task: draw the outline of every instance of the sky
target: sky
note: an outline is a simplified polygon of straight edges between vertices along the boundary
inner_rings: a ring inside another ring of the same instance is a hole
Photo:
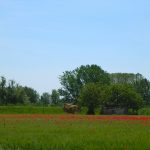
[[[12,79],[22,85],[32,87],[40,93],[49,92],[53,89],[60,88],[59,77],[65,70],[72,70],[81,65],[96,64],[102,67],[106,71],[112,73],[116,72],[139,73],[143,74],[146,78],[150,79],[150,71],[149,67],[150,63],[150,0],[12,0],[0,0],[0,76],[4,76],[8,79]]]

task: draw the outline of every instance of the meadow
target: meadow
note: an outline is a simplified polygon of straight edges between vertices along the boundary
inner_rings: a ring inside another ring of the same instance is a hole
[[[0,114],[64,114],[64,112],[62,108],[63,107],[58,107],[54,106],[56,107],[50,106],[51,107],[35,106],[30,105],[28,106],[19,106],[12,105],[8,106],[0,106]]]
[[[64,110],[63,112],[63,107],[61,106],[47,106],[49,107],[43,106],[45,107],[41,106],[37,106],[31,105],[27,106],[21,105],[23,106],[19,105],[18,106],[16,105],[9,105],[7,106],[0,106],[0,114],[65,114]],[[150,107],[144,107],[146,108],[142,108],[138,111],[138,115],[141,115],[150,116]],[[82,107],[81,111],[76,114],[78,114],[85,115],[87,111],[87,108],[86,107]],[[100,109],[97,108],[95,111],[95,114],[98,115],[100,114]]]
[[[18,115],[14,114],[0,114],[0,149],[3,150],[149,150],[150,146],[150,117],[142,116],[98,116],[76,115],[69,115],[65,114],[63,115],[29,114],[22,114]]]

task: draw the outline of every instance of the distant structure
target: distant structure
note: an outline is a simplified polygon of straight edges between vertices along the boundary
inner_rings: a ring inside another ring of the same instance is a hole
[[[112,114],[122,115],[127,114],[128,110],[127,112],[127,108],[115,107],[102,107],[101,113],[105,115],[114,115]]]

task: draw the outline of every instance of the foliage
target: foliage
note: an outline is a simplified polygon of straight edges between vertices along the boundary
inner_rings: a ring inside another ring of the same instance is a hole
[[[30,105],[30,98],[27,94],[22,86],[17,86],[15,89],[15,96],[14,100],[15,98],[17,103],[28,105],[29,103]],[[11,95],[10,96],[11,98]]]
[[[26,94],[29,98],[30,103],[37,103],[39,100],[39,95],[36,90],[35,90],[32,88],[26,86],[25,85],[24,90]]]
[[[133,86],[134,88],[142,97],[145,105],[150,105],[150,81],[145,78],[140,74],[139,73],[135,74],[131,73],[114,73],[109,75],[111,80],[111,83],[114,84],[129,84]]]
[[[102,105],[108,107],[120,107],[130,109],[130,108],[136,110],[138,110],[142,105],[142,99],[140,95],[134,90],[132,86],[128,85],[119,84],[115,84],[110,86],[109,86],[104,90],[103,95],[103,101]]]
[[[109,74],[111,81],[112,84],[134,84],[136,80],[137,81],[138,81],[142,79],[143,78],[141,74],[126,73],[111,73],[113,74]]]
[[[11,80],[7,82],[5,78],[3,77],[1,77],[0,84],[0,105],[17,104],[24,104],[37,103],[39,99],[39,95],[34,89],[27,87],[20,86],[19,84],[15,84],[17,83],[13,80]]]
[[[138,110],[138,115],[149,115],[150,117],[150,107],[145,107]]]
[[[60,76],[60,82],[62,86],[62,90],[61,88],[59,91],[62,97],[63,96],[65,101],[70,102],[77,103],[80,91],[84,85],[88,84],[89,83],[109,84],[110,82],[109,75],[103,70],[102,70],[100,66],[94,65],[89,65],[83,66],[83,65],[79,67],[72,71],[68,71],[64,72],[62,76]]]
[[[150,82],[146,79],[144,78],[140,80],[135,82],[134,86],[136,90],[142,97],[144,101],[145,106],[146,105],[150,105]]]
[[[59,105],[58,104],[60,101],[60,95],[58,91],[54,89],[53,88],[51,95],[51,104],[55,105]]]
[[[7,90],[5,102],[4,104],[6,105],[11,104],[15,104],[19,103],[21,104],[25,104],[29,103],[29,98],[25,92],[23,87],[15,83],[15,81],[11,80],[10,80],[8,84],[8,87],[6,87],[6,92]]]
[[[0,86],[0,104],[4,104],[5,103],[6,104],[7,103],[6,100],[6,93],[7,95],[6,86],[6,79],[3,77],[1,77]]]
[[[88,109],[87,114],[95,114],[95,107],[96,109],[99,105],[101,100],[101,87],[100,89],[99,85],[92,83],[88,83],[90,84],[86,84],[83,88],[80,93],[80,100],[83,106],[86,106]]]
[[[43,93],[40,99],[40,103],[47,106],[49,103],[50,105],[51,99],[51,95],[49,93],[45,92],[46,93]]]

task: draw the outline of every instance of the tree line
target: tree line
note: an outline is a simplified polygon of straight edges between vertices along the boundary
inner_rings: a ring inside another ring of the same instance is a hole
[[[123,108],[130,109],[134,112],[135,112],[140,108],[147,105],[150,105],[150,81],[137,72],[137,74],[129,73],[108,73],[101,68],[100,66],[96,65],[89,65],[83,66],[83,65],[71,71],[65,71],[60,77],[60,82],[62,86],[62,88],[58,90],[60,94],[63,98],[61,99],[65,102],[67,102],[81,105],[82,106],[86,106],[88,109],[88,114],[94,114],[94,111],[96,107],[119,107]]]
[[[5,77],[1,77],[0,84],[0,105],[17,104],[22,104],[26,105],[27,104],[50,105],[60,105],[64,103],[68,103],[77,104],[81,106],[86,106],[88,109],[88,114],[94,114],[95,108],[98,107],[126,107],[127,109],[131,109],[135,111],[144,106],[150,105],[150,81],[137,72],[137,74],[131,73],[109,73],[103,70],[100,66],[96,65],[82,65],[71,71],[66,71],[62,73],[59,78],[61,86],[61,88],[57,90],[55,89],[49,93],[45,92],[40,96],[37,91],[32,88],[26,86],[24,87],[18,84],[14,80],[6,81]]]
[[[49,104],[53,105],[57,105],[59,102],[59,98],[60,96],[56,89],[52,90],[51,94],[50,94],[46,92],[44,93],[40,96],[40,95],[37,91],[30,87],[24,86],[22,86],[18,84],[13,80],[11,80],[7,81],[5,77],[2,76],[0,79],[0,105],[11,105],[9,104],[18,105],[42,105],[47,106]]]

